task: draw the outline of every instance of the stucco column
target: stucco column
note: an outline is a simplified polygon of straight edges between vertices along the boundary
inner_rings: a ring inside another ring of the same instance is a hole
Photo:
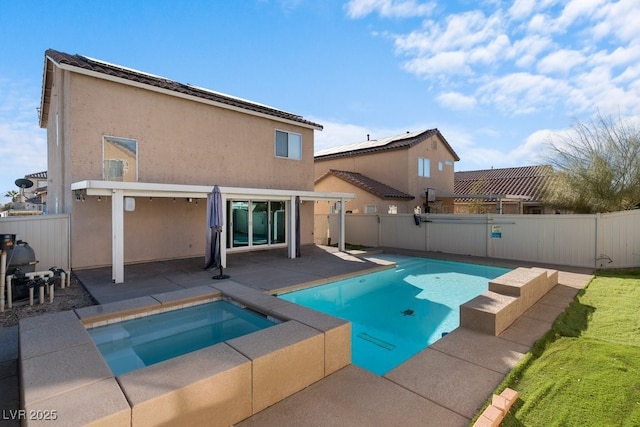
[[[124,282],[124,191],[115,189],[112,192],[112,279],[115,284]]]

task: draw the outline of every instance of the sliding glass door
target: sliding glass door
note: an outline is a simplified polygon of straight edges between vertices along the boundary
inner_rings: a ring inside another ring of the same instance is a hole
[[[227,210],[229,219],[227,248],[253,247],[286,244],[287,240],[287,218],[286,211],[287,203],[283,201],[255,200],[233,200],[228,202]]]

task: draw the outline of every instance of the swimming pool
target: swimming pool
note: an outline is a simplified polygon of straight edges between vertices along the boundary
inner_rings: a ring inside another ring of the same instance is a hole
[[[115,376],[138,369],[198,350],[214,344],[235,338],[272,326],[277,323],[250,310],[244,309],[224,300],[219,300],[198,305],[87,329],[87,330]]]
[[[488,281],[511,270],[504,268],[396,255],[384,254],[374,257],[397,263],[396,268],[280,295],[284,299],[352,322],[352,355],[353,363],[378,375],[382,375],[416,354],[446,334],[459,326],[459,306],[488,290]]]

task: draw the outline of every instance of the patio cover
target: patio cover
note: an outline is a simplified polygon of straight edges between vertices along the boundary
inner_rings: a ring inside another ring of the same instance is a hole
[[[72,191],[85,191],[87,196],[110,196],[112,203],[112,278],[115,283],[124,283],[124,197],[183,198],[202,199],[206,200],[214,184],[208,186],[134,182],[123,182],[96,180],[86,180],[73,183],[70,187]],[[340,193],[274,189],[265,189],[234,187],[219,187],[224,205],[228,199],[239,198],[264,199],[289,201],[289,222],[291,233],[288,243],[288,250],[289,258],[296,258],[295,242],[297,238],[296,233],[296,196],[301,201],[313,201],[322,200],[339,202],[343,207],[346,201],[356,198],[353,193]],[[339,250],[344,251],[345,223],[345,209],[341,209],[340,220]],[[221,261],[225,268],[227,251],[226,245],[222,245],[221,252]],[[227,223],[226,209],[223,213],[224,224]],[[224,225],[222,235],[227,233]]]

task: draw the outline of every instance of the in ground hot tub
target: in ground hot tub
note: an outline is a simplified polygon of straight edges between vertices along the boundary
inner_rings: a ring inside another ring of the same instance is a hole
[[[195,351],[222,342],[255,332],[272,326],[280,322],[275,319],[224,300],[219,300],[184,308],[180,308],[160,313],[87,329],[114,375],[119,375]]]
[[[351,362],[351,323],[262,293],[229,280],[211,287],[205,286],[23,319],[19,325],[21,406],[29,414],[54,409],[57,421],[67,425],[115,426],[194,425],[228,426],[234,424],[299,391]],[[112,341],[115,335],[127,336],[123,347],[114,352],[117,364],[110,363],[97,347]],[[121,360],[119,352],[136,354],[138,368],[118,373]],[[146,328],[146,323],[165,316],[182,318]],[[169,341],[168,349],[158,350],[157,344]],[[25,420],[25,425],[39,425],[37,420]],[[96,338],[111,325],[116,329]],[[133,329],[149,329],[139,336]],[[214,341],[200,343],[208,334]],[[155,352],[164,353],[161,360],[156,360]],[[221,310],[208,310],[217,305]],[[205,346],[194,350],[196,344]]]

